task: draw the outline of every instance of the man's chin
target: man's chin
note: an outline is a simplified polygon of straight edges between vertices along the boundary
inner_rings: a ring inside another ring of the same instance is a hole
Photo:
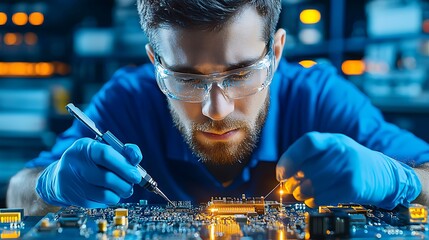
[[[201,144],[195,144],[194,152],[195,152],[202,162],[215,165],[230,165],[241,162],[242,159],[240,159],[237,147],[227,143],[220,142],[218,143],[212,144],[208,146]]]
[[[193,150],[202,162],[209,164],[216,165],[231,165],[244,162],[249,158],[254,148],[255,143],[243,137],[245,136],[244,134],[238,138],[238,135],[234,137],[231,141],[209,141],[204,138],[193,138]]]

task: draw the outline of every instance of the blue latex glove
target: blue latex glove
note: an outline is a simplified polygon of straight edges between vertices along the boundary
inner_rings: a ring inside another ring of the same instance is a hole
[[[295,142],[281,157],[276,168],[277,180],[285,181],[284,185],[285,191],[291,194],[299,201],[304,201],[308,206],[313,207],[320,205],[335,205],[339,203],[351,203],[368,204],[391,210],[400,203],[406,205],[417,197],[421,190],[420,181],[412,168],[379,152],[368,149],[343,134],[336,134],[312,132],[306,134]]]
[[[131,144],[125,144],[124,157],[110,146],[88,138],[83,138],[78,140],[64,152],[60,160],[51,164],[42,172],[37,181],[36,190],[40,197],[49,204],[60,206],[74,205],[89,208],[104,208],[118,203],[121,198],[127,198],[131,196],[133,192],[133,184],[139,183],[141,177],[135,166],[141,161],[142,156],[138,146]]]

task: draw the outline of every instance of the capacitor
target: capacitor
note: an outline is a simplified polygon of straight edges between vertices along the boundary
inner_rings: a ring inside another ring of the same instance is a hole
[[[103,233],[107,232],[107,221],[104,219],[99,219],[98,221],[97,219],[97,223],[98,231],[99,233]]]

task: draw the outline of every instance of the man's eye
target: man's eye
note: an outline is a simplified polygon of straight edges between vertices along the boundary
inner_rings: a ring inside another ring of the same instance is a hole
[[[230,76],[230,79],[234,81],[239,81],[248,79],[252,74],[252,72],[250,71],[242,71],[240,72]]]
[[[176,78],[176,81],[182,84],[192,84],[192,85],[196,84],[200,84],[202,82],[201,79],[184,78]]]

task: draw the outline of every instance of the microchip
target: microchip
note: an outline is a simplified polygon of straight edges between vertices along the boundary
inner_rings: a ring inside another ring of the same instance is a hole
[[[82,221],[81,218],[75,218],[71,217],[71,218],[62,217],[58,219],[58,221],[61,227],[80,227],[82,225]]]
[[[265,213],[265,202],[263,197],[259,198],[237,198],[224,197],[220,198],[214,198],[208,203],[207,210],[210,213],[214,215],[225,215],[244,214],[256,212],[257,214],[261,215]]]
[[[235,221],[238,223],[246,223],[247,221],[247,216],[243,214],[236,214],[235,216],[234,214]]]
[[[345,213],[315,213],[311,214],[307,213],[305,214],[306,226],[306,238],[312,239],[341,238],[341,239],[350,237],[350,216]]]

